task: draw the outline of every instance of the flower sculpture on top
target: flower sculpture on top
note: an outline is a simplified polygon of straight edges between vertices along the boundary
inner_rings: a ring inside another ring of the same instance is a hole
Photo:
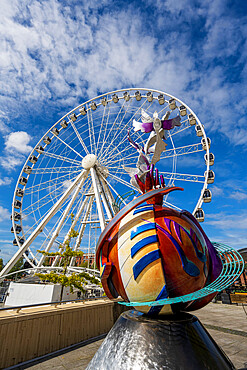
[[[180,310],[194,310],[204,306],[215,296],[216,292],[209,288],[207,293],[203,295],[193,296],[194,292],[200,291],[214,282],[220,275],[222,271],[222,262],[216,250],[195,218],[187,211],[179,211],[163,206],[163,196],[174,190],[184,190],[177,187],[166,187],[163,176],[159,176],[158,170],[154,170],[154,166],[166,146],[163,140],[166,131],[181,123],[177,117],[169,121],[167,115],[160,120],[155,112],[153,120],[142,111],[142,122],[133,121],[134,129],[144,131],[150,134],[144,148],[135,143],[128,134],[130,143],[138,151],[139,156],[136,168],[125,168],[131,177],[131,182],[143,194],[133,200],[117,213],[107,226],[99,238],[96,255],[96,262],[101,274],[101,280],[107,296],[111,299],[121,296],[127,305],[133,304],[136,309],[147,314],[171,314]],[[189,295],[190,299],[177,301],[179,297]],[[151,164],[148,157],[152,150],[154,145],[153,156]]]
[[[181,122],[180,115],[174,118],[168,119],[170,114],[169,110],[160,120],[157,112],[154,112],[152,119],[142,108],[141,122],[137,121],[134,118],[133,122],[134,132],[139,131],[147,133],[150,133],[149,137],[145,145],[144,150],[145,154],[153,153],[151,164],[155,164],[159,161],[161,153],[165,150],[167,145],[162,139],[166,139],[166,135],[167,131],[172,129],[176,126],[180,126]]]

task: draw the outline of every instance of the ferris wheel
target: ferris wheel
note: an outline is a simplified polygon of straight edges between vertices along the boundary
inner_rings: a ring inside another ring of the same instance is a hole
[[[93,98],[78,106],[65,115],[49,129],[39,141],[28,157],[19,175],[14,194],[12,208],[12,232],[14,236],[13,244],[18,247],[17,252],[1,272],[0,277],[6,274],[23,254],[34,268],[43,268],[45,257],[36,250],[54,252],[60,250],[68,239],[72,229],[77,231],[78,235],[70,243],[74,250],[82,250],[90,256],[95,250],[96,243],[100,234],[114,215],[134,197],[138,195],[138,191],[130,182],[130,177],[126,169],[137,166],[138,153],[129,141],[128,134],[139,146],[144,146],[147,139],[147,133],[133,130],[133,120],[140,121],[143,113],[152,117],[155,111],[160,117],[168,113],[171,118],[179,115],[181,124],[168,131],[165,138],[166,150],[162,152],[157,166],[164,179],[167,186],[177,185],[184,188],[184,193],[168,195],[163,204],[178,210],[188,208],[200,222],[204,220],[202,204],[210,202],[212,194],[207,185],[213,183],[215,175],[211,168],[214,163],[214,156],[210,151],[211,140],[206,136],[204,127],[194,112],[183,102],[170,94],[156,90],[141,88],[131,88],[109,92]],[[59,258],[55,257],[52,263],[53,268],[59,265]],[[75,259],[71,260],[71,269],[75,264]]]

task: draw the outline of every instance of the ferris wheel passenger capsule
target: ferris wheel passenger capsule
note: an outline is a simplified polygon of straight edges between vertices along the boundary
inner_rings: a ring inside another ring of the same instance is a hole
[[[18,237],[18,240],[21,245],[25,244],[24,243],[24,238],[22,238]],[[14,246],[18,246],[17,240],[15,239],[14,238],[13,243]]]
[[[106,96],[105,98],[104,96],[101,100],[101,104],[104,106],[106,106],[108,103]]]
[[[136,91],[135,94],[136,100],[139,101],[140,101],[142,97],[140,92],[138,91]]]
[[[44,148],[41,146],[37,146],[35,150],[40,154],[42,154],[44,152]]]
[[[150,102],[154,101],[153,100],[153,96],[152,92],[148,92],[147,95],[147,100]]]
[[[76,114],[74,113],[70,115],[70,117],[71,121],[75,122],[77,118]]]
[[[198,208],[196,212],[195,213],[195,218],[196,218],[198,222],[203,222],[205,218],[205,216],[204,212],[202,208]]]
[[[19,183],[22,185],[26,185],[27,183],[27,178],[26,178],[22,176],[21,178],[20,176]]]
[[[51,142],[51,141],[50,137],[46,136],[43,140],[45,143],[45,144],[49,145]]]
[[[22,204],[19,200],[15,200],[14,203],[14,208],[20,209],[22,205]]]
[[[81,107],[80,109],[79,107],[79,111],[84,117],[87,113],[87,111],[85,107]]]
[[[163,94],[160,94],[158,97],[159,104],[162,105],[165,103],[165,99]]]
[[[68,123],[66,120],[62,120],[60,124],[62,127],[63,128],[65,129],[66,127],[67,129]]]
[[[174,100],[173,98],[169,100],[169,108],[172,110],[176,109],[176,103],[175,98]]]
[[[125,92],[124,92],[123,96],[125,101],[129,101],[130,99],[130,95],[127,91]]]
[[[196,120],[193,114],[189,114],[188,116],[189,120],[189,124],[192,126],[192,125],[196,125]]]
[[[210,184],[214,183],[215,177],[215,175],[213,171],[211,170],[208,171],[207,183]],[[207,174],[207,171],[205,171],[204,175],[206,178]]]
[[[93,101],[90,105],[90,107],[94,112],[97,108],[97,106],[95,102]]]
[[[207,150],[206,143],[206,141],[204,137],[201,141],[202,146],[204,150]],[[208,136],[207,139],[209,150],[211,145],[211,140]]]
[[[187,110],[185,106],[183,105],[182,104],[179,108],[180,114],[182,116],[186,116],[187,112]]]
[[[36,164],[38,160],[38,158],[36,156],[32,155],[31,157],[30,155],[29,161],[34,164]]]
[[[207,203],[211,202],[212,196],[212,194],[210,190],[208,189],[206,189],[203,194],[203,200],[206,204]]]
[[[52,133],[56,136],[60,135],[59,134],[59,130],[57,128],[53,128],[52,131]]]
[[[32,170],[32,168],[30,166],[26,165],[23,170],[23,172],[27,174],[31,174]]]
[[[20,188],[17,188],[16,192],[16,196],[23,197],[24,193],[24,190]]]
[[[14,221],[20,221],[21,217],[21,214],[20,213],[15,211],[13,217],[11,213],[11,220],[14,219]]]
[[[117,103],[119,100],[117,93],[116,95],[115,93],[112,97],[112,101],[115,103]]]
[[[14,233],[14,229],[18,235],[22,230],[21,226],[16,224],[13,225],[15,226],[11,228],[11,233]]]
[[[211,167],[214,163],[214,161],[215,157],[214,154],[210,153],[209,154],[209,164]],[[207,154],[204,155],[205,162],[207,165],[208,158]]]
[[[196,134],[198,137],[202,137],[203,135],[202,129],[200,125],[197,125],[195,126]]]

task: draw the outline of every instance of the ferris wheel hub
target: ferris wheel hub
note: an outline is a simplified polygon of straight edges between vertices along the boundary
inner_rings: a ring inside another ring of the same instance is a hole
[[[96,155],[92,154],[89,154],[83,158],[82,162],[82,166],[85,170],[89,170],[90,168],[94,167],[94,166],[96,163],[97,159]]]

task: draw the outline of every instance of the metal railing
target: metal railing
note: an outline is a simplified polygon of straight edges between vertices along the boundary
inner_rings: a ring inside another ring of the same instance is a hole
[[[80,302],[85,303],[86,301],[90,301],[103,299],[104,300],[109,301],[109,298],[105,297],[107,296],[102,296],[100,297],[94,297],[78,299],[65,300],[59,301],[49,302],[32,304],[26,305],[14,306],[4,307],[0,307],[0,311],[14,310],[18,313],[21,309],[36,307],[43,306],[55,306],[55,309],[58,305],[63,304],[72,303],[76,303]]]

